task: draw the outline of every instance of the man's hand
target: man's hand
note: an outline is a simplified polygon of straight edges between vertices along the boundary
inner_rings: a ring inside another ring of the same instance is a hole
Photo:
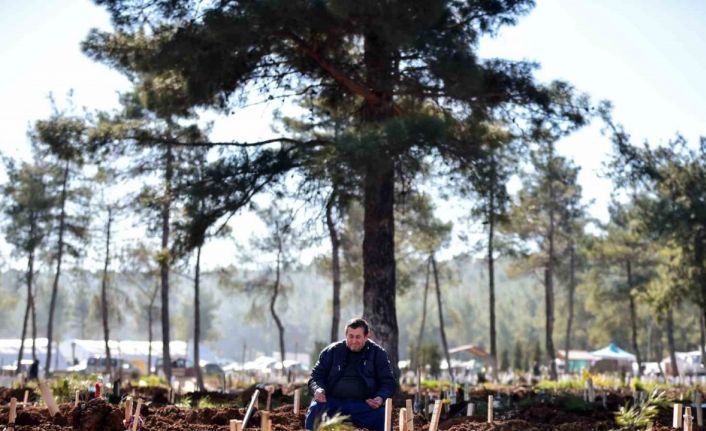
[[[367,399],[365,400],[366,402],[371,408],[376,409],[380,407],[383,403],[383,399],[379,396],[372,399]]]
[[[326,397],[324,389],[320,388],[319,388],[315,391],[314,395],[314,399],[318,402],[319,402],[323,403],[326,402]]]

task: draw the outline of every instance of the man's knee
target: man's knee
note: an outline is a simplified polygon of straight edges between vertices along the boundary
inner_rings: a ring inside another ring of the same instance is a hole
[[[306,414],[305,423],[305,428],[308,430],[313,430],[316,423],[320,419],[322,415],[326,410],[327,404],[325,403],[320,403],[313,400],[309,407]]]

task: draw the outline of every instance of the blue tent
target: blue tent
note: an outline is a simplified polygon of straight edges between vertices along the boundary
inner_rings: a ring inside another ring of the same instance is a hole
[[[603,359],[609,359],[621,361],[636,361],[636,356],[622,349],[615,344],[611,342],[609,345],[601,349],[591,352],[592,355],[598,358]]]

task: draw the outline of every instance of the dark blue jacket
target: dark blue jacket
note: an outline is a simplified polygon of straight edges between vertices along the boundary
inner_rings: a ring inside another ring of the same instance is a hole
[[[380,396],[383,400],[392,396],[396,388],[396,381],[387,352],[380,346],[369,339],[363,348],[363,358],[361,362],[360,374],[368,389],[369,398]],[[311,377],[308,384],[312,394],[320,387],[327,393],[342,376],[346,366],[347,350],[345,340],[341,340],[326,347],[321,353],[317,362],[312,370]]]

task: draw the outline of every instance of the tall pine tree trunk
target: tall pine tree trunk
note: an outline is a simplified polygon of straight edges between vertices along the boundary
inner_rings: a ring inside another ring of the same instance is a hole
[[[196,369],[197,385],[199,391],[205,391],[205,388],[203,378],[203,374],[200,365],[200,350],[199,346],[200,340],[200,263],[202,246],[197,246],[194,282],[194,365]]]
[[[679,377],[679,372],[677,363],[676,352],[676,348],[674,336],[674,330],[673,311],[670,309],[668,310],[666,322],[667,336],[669,352],[671,367],[672,377]]]
[[[58,292],[59,282],[63,257],[65,222],[65,211],[68,177],[70,164],[68,160],[65,163],[62,181],[62,185],[60,207],[60,213],[58,233],[57,255],[55,276],[53,281],[47,332],[48,345],[51,346],[53,339],[53,322]],[[44,372],[48,378],[50,368],[52,352],[49,346],[47,353]]]
[[[489,189],[487,213],[488,237],[487,249],[489,284],[489,323],[490,351],[493,373],[493,380],[497,382],[498,376],[498,363],[497,354],[496,331],[495,296],[494,239],[495,225],[495,198],[494,183],[495,179],[494,162],[494,158],[491,158],[492,167],[491,171],[491,185]]]
[[[23,324],[17,363],[16,374],[21,373],[21,362],[23,358],[25,339],[27,335],[27,327],[32,305],[33,292],[32,294],[33,286],[34,264],[34,251],[29,251],[26,276],[27,294],[27,299],[26,308],[23,320]]]
[[[706,340],[706,315],[702,312],[700,318],[700,347],[701,363],[706,371],[705,355],[706,356],[705,348]]]
[[[632,293],[633,280],[632,279],[632,269],[631,262],[629,259],[626,263],[626,267],[628,287],[629,303],[630,310],[631,328],[632,346],[635,352],[638,369],[638,376],[641,376],[642,370],[642,362],[638,342],[637,310],[636,309],[635,299]]]
[[[706,350],[705,346],[706,342],[706,268],[703,264],[704,258],[704,241],[701,235],[695,235],[694,242],[694,254],[696,266],[699,268],[699,280],[701,287],[701,302],[700,333],[700,347],[701,363],[706,371]]]
[[[572,327],[574,316],[574,301],[576,285],[575,278],[575,272],[576,268],[575,261],[575,247],[572,240],[569,250],[570,254],[569,257],[570,261],[569,276],[570,276],[568,290],[568,314],[566,331],[565,342],[565,353],[564,361],[565,365],[564,370],[567,374],[569,371],[569,367]]]
[[[364,174],[364,212],[363,267],[364,273],[363,314],[372,326],[374,337],[388,353],[395,375],[399,375],[398,362],[398,343],[399,333],[396,312],[396,277],[394,243],[394,196],[395,170],[394,155],[388,142],[381,142],[377,158],[367,161]],[[367,100],[361,110],[362,121],[369,126],[391,119],[394,115],[393,102],[393,89],[394,57],[393,52],[377,34],[381,29],[365,29],[364,52],[365,76],[366,84],[373,89],[377,96],[374,100]]]
[[[557,374],[553,339],[554,317],[554,270],[555,260],[554,251],[555,216],[553,207],[554,203],[552,201],[549,214],[550,218],[548,232],[548,237],[549,247],[546,266],[545,267],[545,309],[546,317],[545,336],[546,356],[549,367],[550,379],[557,380]],[[550,192],[553,197],[553,190]]]
[[[338,331],[340,323],[340,303],[341,283],[340,252],[340,241],[333,216],[336,192],[334,186],[334,191],[328,201],[326,207],[326,221],[332,248],[332,258],[331,262],[332,268],[332,285],[333,289],[332,296],[332,319],[330,340],[332,343],[338,341]]]
[[[106,359],[106,373],[110,376],[111,382],[113,379],[113,375],[111,353],[109,343],[110,336],[109,333],[109,310],[107,294],[109,280],[109,276],[108,272],[110,263],[110,252],[111,230],[113,217],[112,213],[112,209],[109,205],[107,209],[106,233],[104,265],[101,284],[101,307],[102,321],[104,340],[104,344]]]
[[[279,249],[277,253],[276,268],[276,277],[275,282],[273,285],[273,291],[270,303],[270,311],[278,329],[281,364],[281,370],[283,376],[286,372],[284,365],[285,355],[284,327],[279,317],[276,312],[276,301],[279,293],[280,285],[281,261],[282,247],[281,240],[278,240],[278,245]]]
[[[152,353],[153,331],[154,309],[154,304],[156,301],[157,295],[160,289],[160,285],[161,284],[157,283],[150,297],[150,300],[148,308],[148,344],[149,342],[148,351],[148,361],[147,365],[148,375],[152,375]]]
[[[423,336],[426,322],[427,310],[427,303],[428,293],[430,282],[431,263],[431,259],[427,259],[426,272],[426,277],[423,297],[422,310],[422,317],[420,326],[419,333],[416,343],[416,364],[415,369],[420,369],[418,368],[425,365],[422,362],[422,352]]]
[[[33,288],[30,305],[31,305],[31,327],[32,337],[31,352],[33,361],[38,361],[36,349],[37,327],[35,295],[34,289]]]
[[[171,251],[169,246],[170,232],[170,215],[172,196],[173,165],[174,159],[172,145],[168,144],[166,148],[165,161],[164,194],[162,202],[161,215],[162,231],[160,260],[161,296],[162,350],[162,361],[164,374],[168,384],[171,384],[172,371],[170,349],[170,325],[169,302],[169,273],[171,262]]]
[[[435,284],[439,318],[440,332],[445,358],[447,362],[449,374],[452,382],[455,382],[453,370],[451,365],[448,345],[445,330],[445,326],[443,316],[443,307],[441,297],[441,293],[438,272],[434,254],[431,254],[431,261]]]

